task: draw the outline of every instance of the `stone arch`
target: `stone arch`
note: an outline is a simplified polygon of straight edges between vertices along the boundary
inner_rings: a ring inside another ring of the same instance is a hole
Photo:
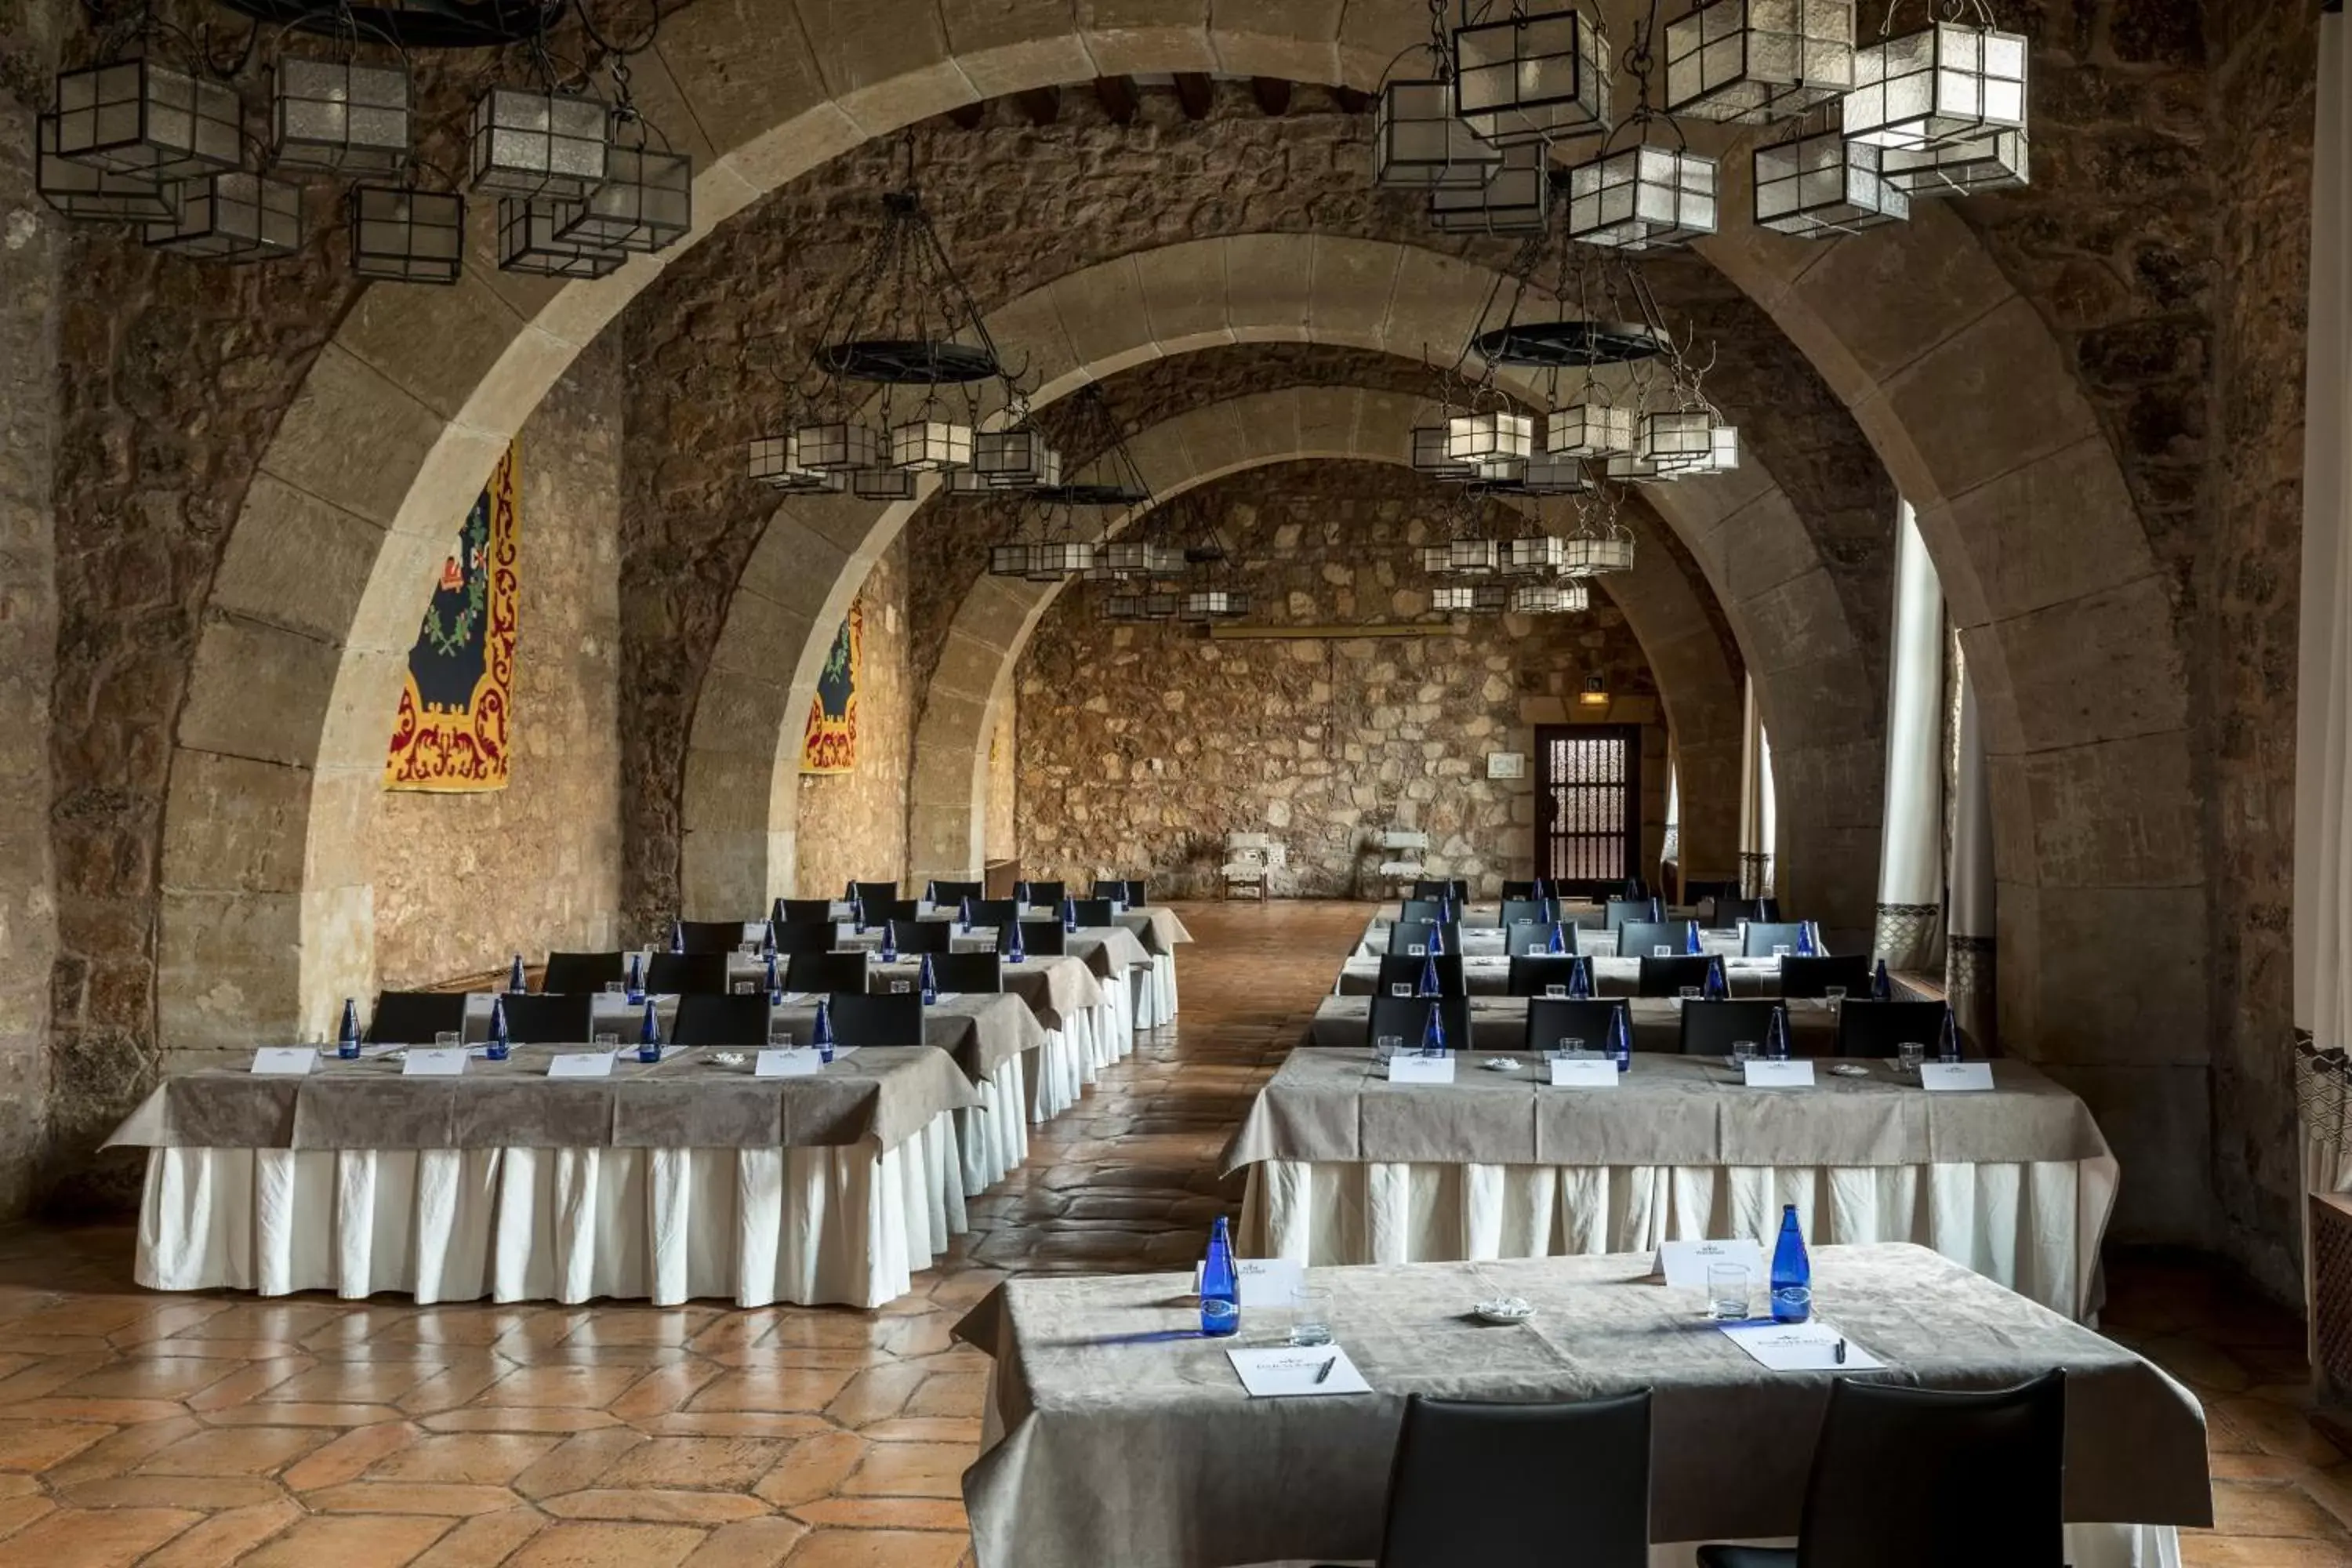
[[[988,735],[1024,649],[1064,586],[982,575],[957,609],[917,727],[908,827],[910,867],[917,879],[970,877],[980,868],[985,801]],[[1657,544],[1647,515],[1631,518],[1640,542],[1633,572],[1604,580],[1604,593],[1624,614],[1655,673],[1683,774],[1685,865],[1736,868],[1741,689],[1694,587]],[[1158,505],[1231,474],[1305,458],[1404,464],[1418,404],[1411,395],[1367,388],[1309,386],[1265,393],[1189,410],[1141,433],[1133,442]],[[1191,464],[1193,441],[1206,449],[1236,430],[1267,432],[1265,442],[1203,468]],[[1147,505],[1111,520],[1111,532],[1139,522],[1153,508]]]

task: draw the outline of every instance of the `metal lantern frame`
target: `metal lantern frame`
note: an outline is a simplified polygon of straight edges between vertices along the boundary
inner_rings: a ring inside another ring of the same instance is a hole
[[[1423,569],[1431,574],[1470,577],[1490,575],[1498,570],[1500,560],[1499,542],[1492,538],[1472,535],[1462,535],[1423,547],[1421,556]]]
[[[1251,605],[1250,595],[1246,591],[1220,587],[1192,590],[1185,594],[1178,616],[1180,619],[1190,622],[1203,622],[1241,617],[1249,614]]]
[[[1717,160],[1685,146],[1644,142],[1615,151],[1604,150],[1598,157],[1569,168],[1566,228],[1570,237],[1591,245],[1641,250],[1677,246],[1717,232],[1719,212]]]
[[[460,192],[422,189],[412,183],[396,185],[355,184],[346,195],[346,214],[352,268],[356,275],[382,280],[452,285],[461,277],[466,247],[466,200]]]
[[[1575,402],[1552,411],[1546,420],[1546,452],[1554,458],[1601,459],[1633,450],[1636,439],[1636,409],[1615,403],[1605,386],[1592,380]]]
[[[52,110],[37,116],[35,182],[37,194],[62,216],[71,219],[157,222],[176,220],[177,207],[174,187],[142,175],[125,174],[62,157],[55,148],[58,116]]]
[[[1105,541],[1097,545],[1094,571],[1110,578],[1134,578],[1168,576],[1181,572],[1183,567],[1182,552],[1175,547],[1157,541],[1124,538]]]
[[[282,258],[299,253],[303,244],[301,186],[253,171],[234,171],[180,181],[175,187],[179,209],[174,219],[146,224],[142,237],[147,247],[208,259],[242,262]]]
[[[1489,180],[1478,186],[1435,186],[1429,193],[1429,217],[1441,232],[1502,235],[1538,232],[1547,225],[1551,194],[1549,152],[1543,142],[1530,142],[1505,148],[1501,162]]]
[[[860,500],[888,502],[915,500],[918,491],[918,477],[915,471],[893,465],[853,469],[849,476],[850,492]]]
[[[1097,544],[1094,541],[1065,538],[1044,541],[1031,546],[1030,567],[1026,574],[1032,581],[1055,581],[1081,575],[1094,566]]]
[[[2024,35],[1999,31],[1982,0],[1965,0],[1974,21],[1931,20],[1927,26],[1857,49],[1854,86],[1843,100],[1843,122],[1846,137],[1885,148],[1914,151],[2025,125],[2029,47]],[[1886,24],[1890,33],[1895,7],[1890,7]]]
[[[971,467],[975,453],[975,430],[971,424],[938,417],[935,412],[927,408],[919,417],[894,425],[889,431],[889,460],[892,467],[910,474],[940,472]]]
[[[1882,166],[1886,183],[1912,199],[1969,195],[2021,187],[2030,184],[2029,135],[2023,129],[2005,129],[1925,148],[1883,150]]]
[[[1163,621],[1174,619],[1181,609],[1182,591],[1172,584],[1154,584],[1141,595],[1143,619]]]
[[[1007,429],[978,432],[974,437],[971,465],[986,486],[997,489],[1015,489],[1034,484],[1059,482],[1059,458],[1036,429],[1023,426]]]
[[[538,89],[497,84],[475,100],[467,124],[469,185],[474,192],[512,198],[542,198],[578,204],[608,177],[612,110],[607,102],[593,95],[562,91],[551,84]]]
[[[1451,432],[1445,425],[1416,426],[1411,431],[1411,466],[1417,473],[1441,481],[1460,482],[1476,478],[1475,465],[1456,461],[1447,455]]]
[[[1757,148],[1753,154],[1754,221],[1761,227],[1804,237],[1831,237],[1909,218],[1910,195],[1887,174],[1885,164],[1894,154],[1877,146],[1847,139],[1840,130],[1832,129]]]
[[[57,156],[105,172],[168,182],[241,170],[245,153],[242,102],[231,85],[142,54],[58,74],[54,101]]]
[[[689,153],[644,144],[645,121],[624,110],[615,110],[615,129],[634,124],[639,132],[638,145],[622,145],[615,137],[608,148],[605,177],[578,200],[563,202],[564,218],[558,230],[562,237],[614,249],[649,254],[665,250],[685,237],[693,227],[692,203],[693,161]]]
[[[1636,455],[1662,470],[1678,470],[1707,461],[1713,451],[1712,430],[1717,421],[1712,410],[1700,405],[1652,412],[1642,415]]]
[[[1514,576],[1557,575],[1563,570],[1562,539],[1549,533],[1533,533],[1502,541],[1498,562],[1499,574]]]
[[[1378,96],[1373,132],[1373,177],[1376,184],[1389,188],[1484,187],[1502,164],[1502,151],[1485,140],[1454,113],[1453,83],[1442,78],[1387,82]]]
[[[1591,489],[1591,482],[1580,459],[1540,453],[1531,458],[1521,471],[1515,488],[1520,493],[1534,496],[1563,496],[1581,494]]]
[[[1475,410],[1449,417],[1447,424],[1447,457],[1452,462],[1465,463],[1480,470],[1514,463],[1523,465],[1533,454],[1535,442],[1533,416],[1507,409]]]
[[[1025,578],[1031,574],[1034,544],[1026,541],[1014,540],[1000,542],[990,547],[988,571],[990,575]]]
[[[845,473],[883,467],[884,439],[872,426],[857,420],[839,420],[799,425],[793,429],[799,466],[814,471]]]
[[[1500,613],[1507,609],[1513,589],[1511,584],[1499,581],[1477,583],[1472,585],[1470,608],[1475,613],[1486,614]]]
[[[1147,618],[1144,613],[1142,593],[1129,589],[1112,593],[1102,600],[1098,617],[1107,622],[1128,624],[1141,622]]]
[[[1432,609],[1443,613],[1466,613],[1474,611],[1476,607],[1475,588],[1469,584],[1439,586],[1431,592]]]
[[[1511,613],[1538,615],[1581,613],[1589,607],[1589,593],[1581,580],[1559,583],[1528,583],[1511,588],[1508,607]]]
[[[782,493],[803,494],[838,493],[846,487],[846,472],[813,469],[799,461],[796,432],[753,437],[748,447],[747,477]]]
[[[398,174],[407,166],[413,151],[414,85],[404,55],[393,66],[360,63],[348,50],[337,58],[282,57],[272,67],[270,155],[274,165],[331,173],[383,175]]]
[[[1509,16],[1461,26],[1453,33],[1453,112],[1465,126],[1491,146],[1507,147],[1607,132],[1611,107],[1608,41],[1601,25],[1580,5],[1529,14],[1523,0],[1515,0]]]
[[[1562,539],[1562,576],[1582,578],[1631,570],[1634,556],[1634,541],[1632,533],[1612,522],[1602,532],[1580,531]]]
[[[1665,26],[1665,99],[1668,113],[1721,122],[1759,123],[1798,116],[1854,87],[1855,0],[1706,0]]]
[[[560,232],[565,210],[560,202],[508,196],[499,199],[498,266],[503,270],[580,279],[600,279],[618,269],[627,259],[625,252],[565,238]]]

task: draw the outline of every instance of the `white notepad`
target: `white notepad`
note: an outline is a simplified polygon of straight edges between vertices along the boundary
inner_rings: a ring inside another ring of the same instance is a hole
[[[617,1053],[613,1051],[560,1053],[550,1058],[547,1076],[553,1078],[610,1078],[613,1073]]]
[[[1290,1308],[1294,1292],[1303,1279],[1304,1265],[1296,1259],[1235,1259],[1239,1304],[1244,1308]],[[1192,1282],[1192,1292],[1198,1295],[1204,1266],[1196,1264]]]
[[[1319,1347],[1255,1349],[1230,1349],[1225,1352],[1251,1397],[1370,1394],[1372,1390],[1344,1351],[1333,1345]],[[1328,1363],[1331,1371],[1318,1383],[1316,1375]]]
[[[1817,1319],[1801,1324],[1756,1323],[1722,1326],[1720,1331],[1766,1369],[1778,1372],[1801,1371],[1850,1372],[1884,1369],[1885,1363],[1861,1349],[1832,1323]],[[1842,1341],[1845,1346],[1843,1361],[1838,1359],[1836,1348]]]
[[[460,1076],[465,1072],[469,1052],[464,1047],[412,1047],[402,1062],[403,1076]]]
[[[253,1074],[262,1076],[307,1076],[316,1066],[319,1053],[314,1047],[257,1047],[250,1069]]]

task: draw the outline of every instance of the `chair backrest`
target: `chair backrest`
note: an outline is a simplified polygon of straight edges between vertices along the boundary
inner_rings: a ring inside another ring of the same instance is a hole
[[[1411,896],[1417,900],[1431,900],[1449,899],[1457,905],[1467,902],[1469,894],[1468,881],[1462,879],[1421,879],[1415,880]]]
[[[1549,953],[1553,926],[1549,924],[1510,926],[1505,932],[1506,952],[1511,956]],[[1563,921],[1559,926],[1562,953],[1572,955],[1578,952],[1577,927]]]
[[[1671,950],[1669,957],[1685,954],[1696,924],[1689,920],[1672,920],[1656,921],[1642,919],[1625,921],[1619,929],[1618,952],[1621,957],[1654,956],[1656,947],[1664,946]]]
[[[925,1044],[924,1012],[919,994],[868,994],[862,992],[838,992],[829,997],[829,1012],[836,1045],[865,1047],[918,1046]]]
[[[815,994],[866,991],[868,984],[868,955],[862,951],[829,952],[793,952],[784,965],[784,986],[790,991]]]
[[[1645,952],[1639,960],[1640,968],[1637,993],[1642,997],[1672,997],[1677,995],[1683,987],[1704,987],[1714,960],[1705,956],[1678,956],[1661,959]]]
[[[1466,995],[1462,955],[1449,952],[1433,957],[1392,954],[1380,958],[1376,989],[1379,994],[1392,994],[1394,985],[1404,984],[1418,990],[1424,966],[1434,963],[1440,995]]]
[[[1642,877],[1627,877],[1622,882],[1619,896],[1630,900],[1648,900],[1654,896],[1653,890]]]
[[[1538,897],[1538,883],[1533,880],[1505,879],[1501,885],[1500,898],[1507,902],[1515,900],[1530,900]]]
[[[1756,922],[1778,922],[1780,917],[1778,900],[1774,898],[1746,899],[1731,896],[1719,898],[1716,900],[1714,924],[1717,929],[1733,929],[1742,920]]]
[[[1681,902],[1694,906],[1709,900],[1727,900],[1738,897],[1738,884],[1736,879],[1690,879],[1684,881],[1681,889]]]
[[[890,923],[890,934],[894,946],[902,953],[925,953],[942,954],[951,952],[956,929],[953,921],[936,920],[894,919]]]
[[[1575,1403],[1489,1404],[1408,1397],[1391,1470],[1379,1568],[1643,1568],[1650,1561],[1651,1395],[1647,1390],[1614,1398]]]
[[[1456,994],[1433,998],[1374,995],[1369,1013],[1365,1044],[1370,1047],[1383,1035],[1402,1037],[1406,1052],[1419,1049],[1426,1030],[1430,1008],[1438,1007],[1448,1049],[1458,1051],[1471,1047],[1469,998]]]
[[[689,994],[680,995],[671,1023],[669,1041],[670,1045],[763,1047],[769,1039],[769,1008],[766,996],[755,994],[747,995]]]
[[[1459,922],[1438,922],[1398,921],[1391,925],[1388,947],[1390,953],[1408,953],[1413,946],[1427,947],[1433,931],[1442,931],[1444,948],[1450,952],[1460,952]]]
[[[647,991],[663,994],[726,994],[730,989],[730,957],[723,953],[682,953],[655,952],[647,963],[645,982]]]
[[[1555,984],[1566,987],[1570,984],[1576,961],[1572,954],[1554,955],[1538,953],[1515,955],[1510,958],[1507,988],[1507,994],[1516,996],[1544,996],[1549,986]]]
[[[1003,990],[1001,961],[996,953],[988,952],[942,952],[933,959],[934,982],[938,989],[944,992],[974,993],[994,993]]]
[[[1050,907],[1058,909],[1067,892],[1067,885],[1064,879],[1024,881],[1016,886],[1016,900],[1028,908]]]
[[[679,922],[678,932],[682,942],[682,951],[688,954],[733,953],[748,941],[745,923],[740,921],[690,921]]]
[[[599,993],[608,984],[625,980],[625,956],[617,951],[607,952],[550,952],[541,987],[544,994]]]
[[[1649,920],[1652,908],[1650,900],[1612,898],[1606,900],[1604,908],[1604,929],[1614,931],[1619,930],[1629,921],[1645,921]]]
[[[2060,1568],[2063,1559],[2066,1373],[2062,1369],[2009,1389],[1980,1392],[1941,1391],[1835,1379],[1812,1457],[1797,1554],[1798,1568]]]
[[[871,900],[863,904],[863,912],[869,927],[891,921],[914,921],[921,916],[921,905],[918,900]]]
[[[1498,922],[1506,930],[1523,925],[1549,926],[1556,918],[1556,907],[1549,900],[1529,899],[1518,900],[1506,899],[1500,905]]]
[[[1777,947],[1787,947],[1792,956],[1796,953],[1803,930],[1802,922],[1750,921],[1746,930],[1742,943],[1742,955],[1752,957],[1772,957]]]
[[[824,899],[778,899],[772,909],[772,920],[777,923],[793,922],[814,923],[833,921],[833,900]]]
[[[1024,920],[1019,922],[1023,947],[1030,956],[1057,956],[1066,952],[1066,932],[1059,920]],[[998,951],[1003,952],[1009,944],[1005,933],[1000,931]]]
[[[465,1030],[467,1001],[465,993],[385,991],[379,994],[371,1018],[367,1039],[373,1044],[430,1045],[438,1033]]]
[[[1843,986],[1852,998],[1864,997],[1872,979],[1872,960],[1866,955],[1856,954],[1841,956],[1786,957],[1780,961],[1780,994],[1790,998],[1818,998],[1826,995],[1829,986]]]
[[[504,996],[502,1003],[510,1042],[518,1044],[587,1044],[593,1040],[593,994],[585,991],[569,994]]]
[[[1021,918],[1024,911],[1019,899],[979,899],[972,901],[972,918],[975,928],[999,927]]]
[[[1714,1001],[1701,1000],[1686,1002],[1681,1005],[1679,1047],[1683,1054],[1728,1056],[1735,1041],[1753,1041],[1761,1052],[1768,1043],[1772,1017],[1780,1004],[1771,1000],[1745,999]]]
[[[951,910],[957,908],[965,898],[977,900],[984,897],[984,884],[980,881],[948,880],[935,879],[928,884],[927,894],[933,905]]]
[[[1225,844],[1228,854],[1239,857],[1264,856],[1270,852],[1272,846],[1271,837],[1264,832],[1231,832],[1226,835]]]
[[[1083,927],[1108,927],[1115,921],[1112,900],[1105,897],[1092,897],[1073,901],[1076,923]]]
[[[1443,918],[1445,905],[1439,900],[1416,896],[1402,900],[1398,918],[1402,921],[1422,922],[1433,922]]]
[[[853,880],[847,884],[847,896],[868,908],[869,919],[873,919],[872,910],[875,905],[895,903],[899,898],[898,883],[892,881],[864,881]]]
[[[771,927],[775,947],[780,953],[824,952],[834,951],[838,940],[840,927],[831,919],[814,921],[789,921]]]
[[[1130,908],[1148,903],[1148,882],[1142,879],[1098,879],[1093,883],[1092,891],[1095,898],[1115,900]]]
[[[1529,1002],[1524,1048],[1532,1051],[1548,1051],[1561,1048],[1563,1039],[1582,1040],[1584,1048],[1597,1050],[1608,1048],[1614,1014],[1625,1013],[1629,1042],[1633,1037],[1630,1012],[1623,999],[1561,999],[1538,996]]]
[[[1916,1041],[1933,1057],[1949,1008],[1945,1002],[1916,1000],[1880,1002],[1850,998],[1838,1008],[1837,1054],[1842,1057],[1892,1058],[1898,1055],[1901,1043]]]

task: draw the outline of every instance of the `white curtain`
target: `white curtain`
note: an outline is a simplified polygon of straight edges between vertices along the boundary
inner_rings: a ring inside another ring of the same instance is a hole
[[[1742,892],[1747,897],[1769,896],[1773,891],[1773,867],[1777,826],[1769,740],[1764,731],[1752,676],[1744,684],[1744,705],[1740,837]]]
[[[1944,896],[1942,784],[1943,606],[1939,578],[1920,535],[1914,510],[1907,501],[1898,501],[1882,847],[1875,951],[1897,968],[1925,968],[1938,947],[1936,913]]]

